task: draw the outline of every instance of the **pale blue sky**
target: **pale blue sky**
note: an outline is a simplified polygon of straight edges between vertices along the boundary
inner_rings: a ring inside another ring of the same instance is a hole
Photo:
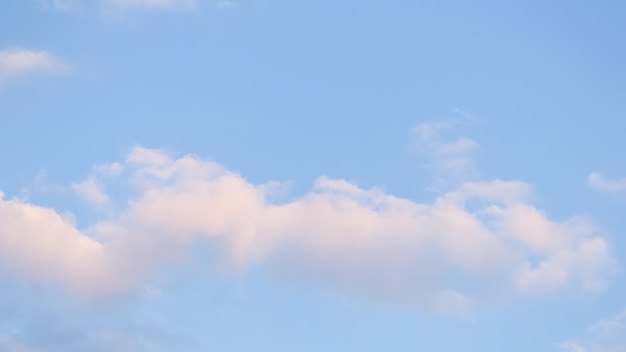
[[[626,352],[626,283],[624,279],[626,188],[626,44],[626,2],[371,1],[189,0],[26,0],[0,3],[0,195],[0,324],[0,352],[252,351],[511,351]]]

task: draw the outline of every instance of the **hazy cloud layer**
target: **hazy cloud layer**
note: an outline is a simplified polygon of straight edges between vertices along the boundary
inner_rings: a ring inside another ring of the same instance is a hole
[[[51,54],[44,51],[32,51],[20,48],[12,48],[0,51],[0,86],[4,85],[12,80],[28,76],[28,75],[38,73],[59,73],[65,71],[68,67],[63,61]]]
[[[107,181],[129,185],[133,191],[126,201],[115,206],[122,210],[84,229],[78,229],[54,210],[13,199],[0,199],[0,269],[39,284],[61,286],[90,298],[123,294],[140,288],[163,266],[184,260],[186,249],[200,238],[211,239],[219,249],[221,265],[243,272],[252,266],[261,265],[285,277],[336,288],[362,297],[441,310],[464,310],[495,297],[528,296],[551,294],[567,289],[602,290],[617,265],[606,241],[592,222],[578,215],[564,221],[552,220],[531,204],[531,185],[518,181],[464,182],[458,189],[442,194],[430,203],[421,203],[388,194],[377,188],[365,189],[344,180],[320,177],[308,193],[292,201],[276,203],[267,200],[273,187],[253,184],[217,163],[189,155],[176,158],[160,150],[136,147],[122,163],[100,166],[98,170],[110,170]],[[103,188],[85,187],[92,202],[96,207],[106,199]],[[104,180],[97,171],[80,185],[99,184]]]
[[[39,352],[40,350],[33,347],[23,342],[19,341],[10,335],[4,334],[0,334],[0,350],[6,352]]]
[[[75,331],[61,331],[55,332],[60,336],[47,336],[48,341],[40,341],[36,343],[28,341],[21,341],[17,337],[8,335],[0,335],[0,350],[4,352],[83,352],[87,351],[94,352],[124,352],[147,351],[150,346],[145,343],[140,339],[126,336],[120,333],[107,332],[87,333],[77,330]],[[69,336],[62,336],[63,333]]]

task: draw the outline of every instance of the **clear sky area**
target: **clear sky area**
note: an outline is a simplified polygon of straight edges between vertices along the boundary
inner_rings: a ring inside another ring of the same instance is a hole
[[[82,0],[7,0],[0,2],[0,352],[343,352],[347,351],[434,352],[626,352],[626,346],[626,42],[626,1],[488,1]]]

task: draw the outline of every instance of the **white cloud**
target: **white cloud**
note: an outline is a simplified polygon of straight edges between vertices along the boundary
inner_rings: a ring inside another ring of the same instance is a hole
[[[626,178],[614,179],[606,179],[601,175],[597,173],[591,173],[588,177],[588,184],[591,189],[601,192],[610,193],[617,193],[626,192]]]
[[[62,216],[54,210],[33,205],[17,200],[5,200],[0,192],[0,269],[15,274],[37,284],[62,286],[88,296],[96,296],[101,293],[106,295],[117,287],[117,273],[113,270],[115,266],[107,256],[107,248],[101,243],[82,234],[71,221]]]
[[[112,201],[104,191],[102,184],[98,182],[96,178],[92,176],[88,178],[82,182],[73,184],[72,188],[83,201],[97,209],[101,209],[101,210],[110,208],[112,205]]]
[[[30,74],[46,72],[47,73],[58,73],[67,70],[67,66],[63,61],[51,54],[44,51],[31,51],[20,48],[14,48],[0,51],[0,86],[1,86],[14,79],[26,76]]]
[[[604,238],[589,220],[577,216],[565,221],[553,221],[529,202],[532,187],[520,181],[464,182],[458,189],[441,195],[429,204],[396,197],[376,188],[366,189],[344,180],[319,178],[310,192],[295,200],[284,203],[269,202],[266,191],[275,187],[253,184],[216,163],[189,155],[177,158],[164,151],[136,147],[121,165],[126,176],[117,181],[126,182],[135,190],[124,210],[83,230],[77,229],[53,210],[14,200],[0,200],[0,268],[38,283],[61,285],[90,297],[122,293],[139,288],[162,267],[185,260],[185,250],[200,238],[210,238],[219,249],[222,265],[243,272],[251,266],[260,265],[283,277],[334,287],[361,297],[440,310],[467,310],[505,292],[517,296],[552,294],[566,289],[601,290],[617,265]]]
[[[121,176],[124,170],[122,164],[118,162],[112,162],[114,163],[102,164],[97,164],[93,166],[93,175],[90,176],[83,181],[72,184],[71,189],[77,194],[80,199],[97,210],[112,210],[113,206],[113,202],[110,197],[106,194],[103,184],[99,179],[104,179],[113,178]]]
[[[587,330],[586,336],[580,339],[567,341],[559,345],[562,350],[568,352],[626,352],[626,310],[623,311],[608,319],[602,320],[590,326]]]

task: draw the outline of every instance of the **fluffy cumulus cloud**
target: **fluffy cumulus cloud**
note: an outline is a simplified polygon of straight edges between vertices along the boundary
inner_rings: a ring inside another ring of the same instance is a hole
[[[565,289],[602,290],[617,264],[598,228],[587,218],[576,216],[563,220],[553,220],[531,203],[532,187],[524,182],[496,180],[479,182],[463,182],[458,188],[441,194],[429,203],[422,203],[388,194],[378,188],[365,188],[341,179],[319,178],[308,193],[289,201],[272,201],[275,185],[250,183],[240,175],[214,162],[191,155],[177,157],[160,150],[137,147],[132,149],[124,161],[110,166],[99,166],[95,173],[77,187],[95,207],[110,200],[99,185],[103,180],[128,185],[132,191],[126,200],[115,206],[118,211],[82,230],[54,210],[15,199],[0,198],[0,270],[42,285],[61,286],[90,298],[108,297],[140,289],[161,267],[185,260],[185,251],[197,241],[205,238],[216,246],[220,264],[240,272],[256,265],[284,277],[334,288],[366,298],[439,310],[464,310],[494,298],[551,294]]]
[[[37,73],[58,73],[67,70],[67,65],[61,60],[48,52],[42,51],[32,51],[20,48],[13,48],[0,51],[0,86],[4,85],[12,80],[32,74]]]
[[[69,219],[64,218],[52,209],[37,206],[17,200],[5,200],[0,193],[0,269],[19,275],[40,284],[58,284],[78,291],[87,295],[94,295],[109,289],[114,281],[114,274],[111,270],[112,263],[105,262],[106,246],[80,232]],[[100,286],[90,288],[90,284]]]
[[[591,189],[601,192],[608,193],[626,193],[626,178],[612,179],[608,179],[604,177],[598,173],[591,173],[588,177],[588,184]]]
[[[626,351],[626,310],[625,310],[608,319],[602,320],[594,324],[587,329],[587,333],[584,338],[576,340],[571,340],[561,343],[559,347],[565,352],[622,352]]]

